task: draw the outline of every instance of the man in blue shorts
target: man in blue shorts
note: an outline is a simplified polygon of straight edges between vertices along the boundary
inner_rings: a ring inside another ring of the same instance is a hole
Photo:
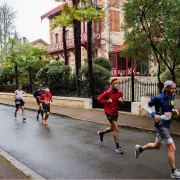
[[[169,130],[171,122],[171,118],[173,114],[179,114],[178,110],[174,108],[174,97],[176,90],[176,84],[172,81],[169,80],[165,82],[164,86],[163,93],[153,98],[144,108],[155,120],[155,124],[156,132],[157,132],[156,139],[154,143],[147,143],[149,144],[143,146],[137,145],[135,147],[135,155],[136,159],[138,159],[140,154],[144,151],[146,150],[155,149],[160,149],[163,142],[167,145],[168,149],[168,157],[171,169],[171,178],[176,179],[180,178],[180,172],[176,169],[175,162],[175,152],[176,148],[172,138],[169,132]],[[151,107],[155,106],[155,112],[151,111]]]

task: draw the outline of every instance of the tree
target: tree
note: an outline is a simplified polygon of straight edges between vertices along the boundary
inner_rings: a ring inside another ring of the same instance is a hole
[[[124,9],[125,11],[125,24],[124,28],[125,32],[125,44],[127,44],[126,56],[132,59],[135,59],[140,62],[145,61],[151,61],[157,59],[159,67],[158,72],[158,79],[161,85],[163,85],[160,78],[161,68],[162,65],[165,65],[171,75],[171,79],[176,82],[175,72],[175,68],[180,62],[180,24],[179,20],[180,16],[180,0],[170,0],[166,1],[162,0],[129,0],[126,4]]]
[[[76,75],[76,81],[77,95],[80,96],[80,83],[79,70],[81,66],[81,24],[79,20],[78,22],[78,20],[74,18],[74,10],[78,8],[79,3],[85,1],[83,0],[72,0],[72,7],[69,6],[63,10],[67,13],[64,13],[71,16],[73,21],[74,38],[75,54],[75,59]],[[67,2],[67,0],[54,0],[57,2]]]
[[[93,40],[92,31],[92,22],[95,21],[100,20],[102,19],[104,15],[104,11],[102,10],[98,10],[91,5],[93,4],[89,4],[90,6],[90,7],[83,9],[85,8],[78,8],[80,9],[75,12],[76,16],[74,17],[78,19],[81,21],[87,21],[87,53],[88,63],[89,77],[90,86],[89,97],[93,97],[91,98],[94,99],[94,90],[93,81],[93,77],[92,70],[93,72],[92,61],[92,53],[93,55],[92,48],[92,38]]]
[[[28,83],[33,84],[35,79],[35,75],[41,67],[45,65],[49,60],[49,56],[46,50],[37,48],[32,46],[28,44],[29,45],[16,44],[13,49],[13,51],[6,56],[6,62],[3,64],[7,65],[5,64],[11,65],[12,63],[15,67],[15,74],[17,79],[17,76],[18,78],[20,71],[23,76],[23,73],[28,72],[28,74],[29,82],[27,79],[26,83]],[[17,68],[18,66],[18,70],[17,72]],[[18,83],[16,80],[16,84]]]
[[[17,14],[13,9],[7,2],[2,2],[4,3],[0,4],[0,47],[1,59],[1,63],[3,63],[4,57],[5,54],[6,56],[7,46],[9,41],[9,37],[14,33],[15,29],[14,21],[16,17],[16,13]]]
[[[13,66],[6,66],[0,69],[0,82],[1,86],[3,84],[9,84],[7,83],[13,84],[14,73]]]
[[[22,57],[21,62],[24,69],[28,71],[29,79],[29,84],[31,84],[31,86],[34,82],[35,75],[33,78],[33,70],[35,69],[39,70],[41,68],[45,61],[49,62],[49,56],[46,50],[31,46],[32,45],[27,45],[26,49],[28,50],[22,55]]]

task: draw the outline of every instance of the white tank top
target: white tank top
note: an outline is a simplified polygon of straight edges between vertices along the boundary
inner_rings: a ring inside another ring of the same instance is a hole
[[[17,90],[16,91],[16,99],[23,99],[23,93],[22,92],[24,91],[20,90],[21,91]]]

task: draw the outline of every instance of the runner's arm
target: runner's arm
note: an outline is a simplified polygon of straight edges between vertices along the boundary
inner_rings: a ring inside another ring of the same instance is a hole
[[[34,97],[37,98],[37,89],[33,94]]]
[[[39,99],[42,104],[44,101],[43,95],[41,95]]]
[[[107,93],[105,92],[98,98],[98,102],[102,104],[104,104],[108,103],[107,97]]]
[[[27,93],[23,91],[22,92],[26,97],[27,95]]]
[[[124,101],[123,94],[124,93],[120,92],[120,98],[118,99],[121,104],[124,104]]]
[[[143,107],[144,110],[147,111],[153,118],[158,114],[156,112],[152,111],[151,107],[155,106],[156,102],[157,104],[159,99],[156,97],[154,97],[150,102]]]
[[[15,89],[14,95],[14,99],[16,99],[16,91]]]

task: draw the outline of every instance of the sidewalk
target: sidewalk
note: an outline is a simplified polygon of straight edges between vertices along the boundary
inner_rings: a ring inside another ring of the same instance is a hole
[[[27,176],[15,167],[8,161],[4,158],[5,157],[0,156],[0,179],[29,179],[31,178]]]
[[[103,110],[97,109],[90,109],[92,110],[74,108],[66,107],[53,106],[53,102],[52,104],[51,107],[51,113],[59,115],[62,115],[70,117],[74,119],[82,120],[84,121],[97,123],[104,124],[109,124],[108,120],[107,120]],[[146,131],[153,131],[154,127],[154,123],[152,118],[143,116],[138,116],[127,113],[119,113],[118,124],[121,127],[134,129]],[[173,134],[180,136],[180,120],[178,121],[172,121],[170,132]],[[38,108],[37,104],[30,103],[26,103],[25,106],[25,108],[33,110],[37,110]],[[14,101],[12,100],[0,99],[0,104],[3,104],[10,105],[14,106]]]

